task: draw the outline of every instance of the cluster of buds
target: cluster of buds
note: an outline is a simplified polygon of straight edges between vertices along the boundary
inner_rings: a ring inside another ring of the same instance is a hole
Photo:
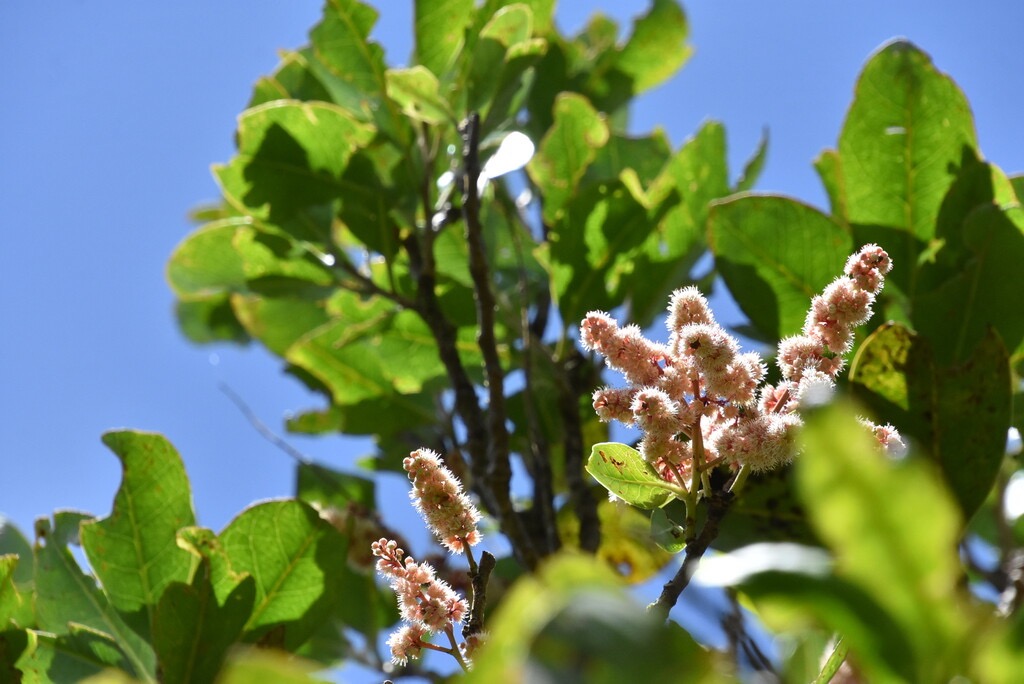
[[[402,463],[413,485],[410,495],[416,509],[420,512],[429,528],[449,551],[460,555],[467,546],[476,545],[482,537],[476,527],[481,515],[463,490],[461,483],[441,461],[438,454],[428,449],[420,449],[413,452]]]
[[[796,410],[802,397],[819,387],[833,388],[835,377],[843,366],[842,356],[851,349],[854,328],[870,318],[871,306],[891,267],[890,257],[878,245],[867,245],[847,261],[845,272],[813,300],[801,335],[784,339],[779,345],[777,360],[783,380],[775,386],[760,386],[767,369],[758,353],[740,353],[738,342],[716,323],[704,296],[694,287],[677,290],[671,296],[666,322],[670,336],[666,345],[647,340],[636,325],[621,327],[605,312],[590,312],[581,323],[581,342],[585,348],[604,355],[607,366],[625,375],[627,387],[598,389],[593,395],[593,406],[601,419],[638,427],[644,434],[637,448],[666,481],[687,488],[693,472],[722,462],[764,472],[792,459],[795,429],[801,422]],[[879,439],[899,439],[889,427],[875,432]]]
[[[394,663],[403,664],[418,657],[424,648],[446,652],[457,658],[463,667],[467,667],[467,659],[481,635],[473,635],[460,646],[455,643],[454,624],[462,621],[468,611],[467,602],[446,582],[438,577],[433,566],[425,562],[417,563],[405,553],[396,541],[382,538],[371,545],[378,572],[389,581],[396,594],[401,615],[406,624],[391,635],[388,641]],[[482,539],[476,525],[482,517],[463,489],[461,483],[441,461],[439,455],[428,449],[418,449],[402,462],[412,483],[411,496],[414,506],[421,514],[429,529],[450,552],[457,554],[466,553],[472,567],[476,567],[470,548]],[[435,633],[447,634],[451,648],[437,646],[426,640]]]
[[[371,545],[373,555],[378,558],[377,571],[387,579],[397,596],[400,613],[406,624],[390,636],[388,642],[394,662],[404,664],[411,658],[417,658],[424,647],[430,647],[425,638],[432,633],[450,633],[454,623],[461,622],[468,609],[465,601],[444,581],[436,577],[433,567],[426,563],[416,563],[412,557],[404,557],[404,552],[395,541],[382,538]]]

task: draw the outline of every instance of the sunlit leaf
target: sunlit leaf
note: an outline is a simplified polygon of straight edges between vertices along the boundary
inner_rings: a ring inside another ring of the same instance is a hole
[[[257,584],[255,602],[245,628],[248,638],[259,638],[293,649],[303,643],[325,620],[337,598],[338,577],[346,561],[343,537],[307,504],[293,500],[263,502],[246,509],[227,526],[217,539],[230,564],[231,576],[227,568],[215,567],[214,585],[220,602],[237,586],[236,573],[249,573]]]
[[[587,471],[613,494],[631,505],[647,509],[659,507],[668,501],[672,495],[665,482],[649,463],[645,461],[639,452],[626,445],[617,443],[602,443],[594,445],[586,467]]]
[[[251,648],[234,651],[218,680],[218,684],[322,684],[323,680],[312,675],[321,668],[315,664],[272,649]]]
[[[896,227],[921,240],[928,240],[934,235],[935,223],[943,196],[953,181],[965,149],[977,148],[972,115],[966,98],[954,82],[934,67],[929,56],[905,40],[896,40],[886,45],[872,56],[859,77],[853,102],[840,135],[839,146],[847,218],[852,223]]]
[[[1007,352],[997,334],[990,332],[962,363],[946,366],[939,363],[931,351],[933,339],[916,334],[898,324],[887,324],[866,339],[851,368],[849,377],[853,386],[875,411],[878,418],[892,423],[941,468],[947,485],[956,496],[965,519],[969,519],[987,497],[1002,463],[1011,402],[1010,374]]]
[[[746,163],[738,179],[734,188],[734,192],[741,192],[751,190],[754,186],[762,173],[767,157],[769,142],[769,133],[767,127],[763,132],[761,138],[755,151]]]
[[[14,569],[12,578],[14,582],[20,585],[30,584],[33,576],[32,553],[32,547],[24,535],[11,521],[0,515],[0,555],[9,554],[15,554],[21,559]]]
[[[836,405],[809,419],[802,435],[803,453],[797,461],[797,485],[818,534],[836,554],[836,574],[862,588],[901,628],[913,645],[906,657],[918,673],[917,680],[936,680],[944,673],[956,673],[963,657],[963,637],[968,626],[959,606],[960,567],[956,552],[961,522],[954,501],[926,462],[914,459],[896,464],[874,447],[869,433],[857,422],[852,406]]]
[[[810,206],[784,196],[742,195],[713,205],[709,221],[709,243],[715,255],[717,267],[743,311],[763,334],[776,339],[799,332],[804,322],[811,299],[842,271],[845,261],[852,249],[852,241],[849,235],[831,219]]]
[[[253,608],[255,595],[255,583],[252,576],[245,577],[225,598],[218,600],[211,582],[209,559],[203,558],[190,583],[174,582],[168,586],[161,597],[154,616],[153,643],[161,666],[162,682],[187,682],[201,684],[215,681],[229,649],[239,638]]]
[[[443,80],[455,64],[464,43],[464,34],[473,16],[475,0],[416,0],[414,22],[415,48],[417,61],[434,73],[438,78]]]
[[[20,559],[18,555],[12,554],[0,555],[0,631],[12,624],[19,627],[28,627],[34,624],[34,612],[31,595],[28,591],[24,592],[19,590],[15,580]],[[31,554],[27,558],[31,566]]]
[[[78,682],[112,668],[131,671],[131,666],[118,646],[109,635],[82,625],[70,623],[68,633],[57,635],[45,632],[32,632],[28,650],[17,663],[23,675],[23,682]]]
[[[155,681],[156,661],[152,648],[146,641],[130,628],[97,586],[93,578],[86,575],[78,565],[67,546],[69,542],[77,541],[80,523],[92,519],[89,515],[65,511],[55,513],[53,523],[44,518],[36,522],[37,541],[34,548],[36,618],[40,629],[59,635],[70,633],[72,623],[83,625],[111,636],[124,654],[130,666],[130,672],[147,682]]]
[[[854,584],[837,577],[770,571],[747,576],[737,587],[753,600],[760,617],[774,628],[793,631],[805,629],[808,618],[812,617],[824,626],[839,633],[850,646],[856,661],[875,682],[915,681],[913,664],[908,656],[912,650],[906,634],[871,596]]]
[[[111,602],[141,634],[148,635],[153,619],[153,612],[165,588],[172,582],[187,580],[191,567],[191,556],[176,545],[177,530],[195,523],[188,480],[180,457],[172,445],[160,434],[122,431],[105,433],[103,440],[122,462],[122,481],[110,515],[104,519],[82,523],[81,531],[82,544],[93,570],[102,583]]]
[[[239,117],[238,153],[228,164],[215,167],[214,172],[227,200],[240,210],[257,218],[280,222],[288,219],[305,207],[327,203],[337,198],[343,189],[342,175],[352,154],[372,140],[375,133],[372,126],[358,120],[348,111],[329,103],[284,100],[267,103],[246,111]]]
[[[965,360],[973,349],[984,337],[990,328],[997,330],[1011,353],[1024,348],[1024,309],[1020,305],[1020,295],[1024,290],[1024,270],[1020,266],[1024,261],[1024,211],[1019,207],[1000,208],[989,204],[972,211],[963,224],[961,239],[965,248],[962,267],[948,277],[934,290],[918,297],[913,314],[915,328],[931,340],[937,359],[943,363]]]
[[[596,150],[608,142],[609,130],[601,115],[580,95],[566,94],[556,100],[554,109],[555,123],[540,143],[537,153],[528,166],[530,176],[544,193],[545,199],[543,211],[546,222],[554,222],[575,192],[577,184],[596,155]]]
[[[489,639],[476,658],[473,670],[465,678],[467,682],[525,681],[536,676],[552,681],[584,681],[610,684],[636,679],[640,681],[717,682],[730,680],[714,664],[714,659],[675,623],[663,624],[625,595],[614,574],[600,562],[586,556],[565,556],[549,561],[537,575],[524,576],[505,598],[499,610],[488,622]]]
[[[227,294],[222,293],[189,300],[178,300],[175,304],[175,316],[179,329],[189,341],[198,344],[226,341],[240,343],[246,343],[250,338],[235,316]]]
[[[667,80],[689,59],[694,49],[686,44],[689,28],[683,9],[675,0],[654,0],[650,10],[634,22],[632,33],[615,61],[615,68],[631,80],[631,93],[638,94]]]
[[[310,67],[306,55],[302,52],[289,52],[282,55],[281,62],[270,76],[260,78],[257,82],[247,108],[251,108],[267,102],[284,99],[331,101],[331,95]]]
[[[431,124],[454,122],[454,116],[447,101],[441,96],[439,80],[431,71],[421,65],[406,69],[389,69],[386,74],[387,95],[401,107],[403,114],[413,119]]]

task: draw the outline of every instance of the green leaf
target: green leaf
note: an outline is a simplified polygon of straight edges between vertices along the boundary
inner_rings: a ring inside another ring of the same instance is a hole
[[[464,678],[469,683],[519,681],[531,677],[548,681],[581,681],[609,684],[626,681],[727,682],[724,673],[715,670],[713,657],[675,623],[660,623],[623,593],[621,584],[606,565],[588,556],[559,556],[546,562],[539,573],[522,577],[508,593],[496,614],[488,620],[489,640],[474,659],[474,667]]]
[[[349,473],[341,472],[316,463],[299,463],[296,467],[296,495],[300,500],[312,503],[342,507],[352,502],[371,510],[376,509],[374,480]]]
[[[235,247],[234,236],[238,230],[251,230],[251,221],[246,218],[232,218],[210,223],[195,231],[176,247],[168,263],[167,278],[178,297],[207,297],[221,293],[225,290],[242,290],[245,286],[245,271],[243,258]]]
[[[907,41],[897,40],[886,45],[871,58],[859,77],[853,102],[840,135],[839,146],[848,219],[851,223],[887,226],[901,229],[924,242],[934,235],[936,219],[942,199],[955,178],[964,150],[977,147],[972,116],[966,98],[954,82],[934,67],[929,56]]]
[[[0,630],[0,681],[19,683],[24,681],[22,671],[16,667],[16,663],[23,658],[23,654],[31,647],[30,640],[33,636],[33,632],[17,629]]]
[[[596,156],[597,150],[606,144],[610,135],[608,127],[603,118],[583,96],[572,94],[563,94],[556,99],[554,107],[554,123],[541,141],[536,154],[527,167],[531,178],[539,187],[545,198],[543,213],[545,222],[552,223],[561,215],[565,206],[575,194],[577,185]]]
[[[678,204],[671,209],[666,217],[664,227],[656,234],[660,245],[658,253],[666,259],[674,259],[684,254],[697,242],[702,241],[711,202],[729,194],[725,128],[719,121],[709,121],[704,124],[695,135],[688,139],[680,149],[667,163],[649,192],[653,201],[660,202],[674,189],[680,199]]]
[[[327,303],[298,297],[266,297],[239,295],[232,295],[231,302],[233,312],[247,334],[259,340],[270,350],[279,356],[283,356],[288,348],[302,337],[328,321]]]
[[[650,533],[653,540],[664,550],[674,554],[682,551],[685,547],[685,529],[671,520],[663,508],[658,508],[652,511],[650,521]]]
[[[601,484],[612,493],[629,504],[646,509],[656,508],[665,504],[672,496],[669,485],[663,480],[650,464],[645,461],[638,451],[626,445],[617,443],[600,443],[594,445],[585,469]]]
[[[485,135],[513,120],[533,83],[533,77],[526,71],[534,65],[547,49],[546,40],[533,37],[533,12],[527,4],[515,3],[498,8],[480,30],[472,45],[472,57],[464,61],[465,110],[480,112],[483,122],[481,132]],[[486,14],[487,8],[480,10],[481,16]]]
[[[260,639],[281,645],[290,650],[298,647],[323,623],[336,600],[339,575],[346,561],[345,543],[337,531],[307,504],[292,499],[257,504],[245,510],[217,537],[231,568],[215,567],[214,583],[219,603],[237,586],[237,573],[247,573],[254,577],[256,593],[254,608],[245,626],[247,640]]]
[[[440,85],[436,76],[424,66],[416,66],[408,69],[389,69],[386,74],[386,83],[387,95],[402,108],[402,113],[413,119],[430,124],[455,123],[454,116],[447,100],[443,98],[440,92]]]
[[[306,54],[302,52],[289,52],[282,55],[280,63],[271,76],[260,78],[257,82],[247,108],[251,108],[274,100],[291,99],[306,101],[331,101],[331,95],[311,68]]]
[[[415,7],[414,27],[416,60],[430,70],[440,79],[444,80],[455,65],[465,41],[465,32],[472,20],[475,4],[474,0],[416,0]]]
[[[20,560],[13,574],[13,581],[20,585],[30,584],[33,576],[32,553],[32,548],[25,536],[11,521],[0,515],[0,555],[7,554],[16,554]]]
[[[891,422],[905,435],[911,437],[929,458],[940,467],[948,486],[956,496],[965,519],[969,519],[985,500],[994,483],[1003,459],[1007,429],[1010,423],[1011,388],[1009,363],[1006,350],[996,333],[990,332],[964,362],[950,366],[939,365],[931,350],[931,339],[915,334],[900,324],[889,324],[880,328],[865,340],[852,365],[849,376],[852,386],[882,420]]]
[[[814,166],[822,182],[830,203],[830,212],[833,219],[842,225],[847,225],[846,215],[847,217],[845,190],[841,174],[842,172],[839,154],[835,149],[827,149],[822,151],[814,161]]]
[[[741,192],[751,190],[759,178],[762,172],[766,161],[769,144],[769,132],[767,128],[762,131],[762,136],[754,153],[746,163],[739,178],[733,190],[735,192]]]
[[[81,527],[82,546],[111,603],[140,634],[147,635],[152,627],[154,609],[168,583],[187,579],[191,569],[191,556],[176,545],[177,530],[195,523],[189,484],[180,456],[171,444],[160,434],[126,431],[107,432],[102,440],[122,461],[122,482],[114,501],[112,514],[105,519],[84,522]]]
[[[836,577],[770,571],[751,575],[737,587],[754,601],[760,618],[776,629],[793,629],[802,627],[808,613],[827,628],[837,632],[850,645],[858,664],[872,682],[915,681],[913,663],[908,656],[912,649],[905,632],[878,604],[873,598],[856,585]]]
[[[688,282],[690,268],[703,251],[707,219],[712,201],[730,194],[724,126],[711,120],[703,125],[664,166],[647,190],[647,202],[665,212],[664,218],[654,224],[641,250],[630,258],[635,274],[643,273],[643,277],[630,277],[627,282],[631,320],[643,327],[650,325],[654,318],[662,312],[670,292]]]
[[[629,78],[632,94],[640,93],[665,81],[681,68],[693,53],[693,48],[685,43],[690,29],[682,8],[675,0],[655,0],[648,13],[635,20],[632,33],[615,60],[615,69]]]
[[[198,684],[212,682],[216,679],[230,647],[239,639],[253,608],[255,596],[255,582],[252,576],[248,576],[238,583],[225,598],[218,600],[211,582],[210,561],[204,557],[190,583],[176,582],[169,585],[161,597],[155,613],[153,632],[153,645],[159,658],[163,682],[186,682]]]
[[[92,519],[86,514],[59,510],[55,515],[53,523],[44,518],[36,521],[37,541],[34,548],[36,618],[39,629],[59,635],[71,633],[71,623],[83,625],[111,636],[122,651],[130,664],[130,672],[144,681],[154,682],[156,670],[155,656],[149,644],[128,626],[103,593],[97,587],[94,580],[83,572],[67,547],[68,543],[78,539],[80,523]]]
[[[550,230],[550,241],[539,257],[548,261],[547,267],[551,273],[551,282],[563,320],[578,321],[588,310],[613,308],[628,294],[636,264],[634,258],[668,210],[668,203],[649,211],[633,193],[631,186],[618,182],[587,186],[566,206],[559,222]]]
[[[410,310],[394,311],[392,303],[379,299],[361,303],[357,295],[347,291],[337,297],[337,315],[329,322],[300,339],[284,354],[287,360],[311,374],[330,389],[335,403],[341,405],[350,405],[386,396],[397,405],[413,413],[423,413],[423,404],[416,396],[429,383],[446,376],[432,334],[419,316]],[[479,365],[479,349],[475,342],[472,329],[459,331],[457,347],[467,365]]]
[[[220,676],[217,680],[218,684],[323,684],[323,680],[314,677],[313,673],[321,669],[318,665],[272,649],[252,648],[235,650],[229,659]]]
[[[348,111],[330,103],[283,100],[268,103],[245,111],[240,117],[237,135],[238,153],[228,164],[214,167],[214,173],[228,202],[243,212],[262,220],[281,223],[295,216],[304,208],[327,203],[337,198],[344,188],[341,178],[353,153],[368,144],[376,135],[373,126],[359,121]]]
[[[325,73],[320,77],[336,99],[360,118],[370,115],[384,134],[403,148],[410,144],[412,128],[385,93],[386,89],[384,52],[380,45],[368,38],[379,15],[375,9],[357,0],[329,0],[325,6],[323,20],[310,32],[315,63],[322,65]]]
[[[31,632],[29,649],[17,663],[23,674],[25,682],[62,682],[81,681],[111,668],[131,672],[131,667],[124,655],[111,637],[103,632],[72,623],[67,634],[56,635],[44,632]]]
[[[196,299],[182,300],[175,301],[175,316],[179,328],[188,340],[197,344],[205,344],[215,342],[224,342],[247,343],[250,338],[234,314],[229,297],[225,292]]]
[[[420,426],[433,424],[436,418],[434,400],[430,393],[443,390],[443,383],[433,382],[425,386],[425,392],[409,395],[401,395],[400,400],[395,401],[392,395],[383,395],[366,399],[350,404],[335,404],[324,410],[303,412],[287,420],[288,431],[309,434],[319,434],[336,431],[344,434],[357,435],[390,435],[407,431]]]
[[[316,55],[327,65],[337,77],[350,84],[359,92],[365,95],[383,94],[384,89],[385,60],[383,51],[379,45],[369,39],[369,35],[378,18],[378,12],[370,6],[356,0],[330,0],[325,6],[323,19],[312,31],[310,35]]]
[[[786,197],[765,195],[742,195],[713,204],[709,220],[709,243],[716,259],[716,266],[743,311],[757,328],[771,340],[800,332],[812,297],[821,291],[843,269],[846,259],[852,250],[852,241],[849,235],[831,219],[810,206]]]
[[[803,452],[797,463],[797,485],[818,534],[836,554],[836,575],[861,587],[894,619],[912,643],[908,656],[918,674],[915,681],[938,681],[958,672],[968,623],[957,605],[961,567],[956,553],[961,523],[954,501],[925,461],[910,460],[896,464],[877,450],[869,433],[856,421],[853,406],[835,405],[809,418],[802,434]]]
[[[988,204],[972,211],[964,222],[961,237],[965,248],[959,268],[947,276],[937,288],[918,297],[913,314],[914,327],[931,341],[937,358],[942,363],[962,361],[985,336],[991,327],[998,331],[1008,349],[1014,352],[1024,349],[1024,310],[1020,305],[1020,296],[1024,289],[1024,271],[1020,266],[1024,261],[1024,211],[1018,205],[1004,209]]]
[[[1024,174],[1016,174],[1009,177],[1009,181],[1014,189],[1019,202],[1024,202]]]
[[[14,554],[0,555],[0,630],[6,629],[9,624],[24,628],[32,626],[35,622],[31,594],[27,592],[20,592],[15,578],[18,574],[17,570],[20,560],[19,556]],[[31,567],[31,555],[27,555],[28,563]]]
[[[168,264],[168,279],[178,295],[184,299],[205,298],[224,292],[304,293],[321,291],[333,282],[333,276],[323,263],[304,248],[284,237],[256,230],[247,218],[213,222],[197,230],[177,246]]]
[[[795,542],[808,545],[820,544],[810,527],[795,487],[793,469],[787,466],[770,471],[751,475],[744,486],[742,495],[735,500],[721,526],[714,543],[716,549],[726,551],[750,544],[762,542]]]

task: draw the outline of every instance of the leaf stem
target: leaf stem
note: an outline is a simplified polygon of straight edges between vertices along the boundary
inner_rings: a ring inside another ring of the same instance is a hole
[[[454,635],[454,630],[450,624],[445,631],[451,645],[450,654],[456,659],[463,671],[468,672],[470,668],[469,667],[462,655]]]
[[[813,684],[828,684],[838,672],[846,658],[848,651],[848,646],[842,637],[839,637],[836,642],[834,648],[823,666],[821,671],[817,678],[813,681]]]

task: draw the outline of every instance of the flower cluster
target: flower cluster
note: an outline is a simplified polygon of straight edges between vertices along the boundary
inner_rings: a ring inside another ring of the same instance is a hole
[[[410,659],[418,657],[422,649],[426,646],[425,637],[431,633],[450,631],[455,622],[461,622],[468,609],[466,602],[444,581],[436,577],[433,567],[426,563],[416,563],[412,557],[405,557],[404,552],[395,541],[382,538],[372,544],[372,554],[378,558],[377,569],[380,574],[388,579],[397,596],[401,616],[408,623],[393,634],[388,641],[395,663],[404,664]]]
[[[758,353],[740,353],[738,342],[716,323],[704,296],[694,286],[678,290],[671,295],[666,322],[670,336],[666,345],[647,340],[636,325],[621,327],[606,312],[590,312],[581,323],[581,342],[585,348],[604,355],[607,366],[625,375],[627,387],[598,389],[593,395],[593,405],[602,421],[617,420],[644,432],[638,449],[667,481],[687,488],[694,468],[723,462],[763,472],[792,459],[795,429],[801,422],[796,410],[802,397],[810,395],[815,388],[833,388],[835,375],[843,368],[843,356],[852,346],[854,328],[870,318],[871,306],[891,267],[890,257],[878,245],[867,245],[848,259],[844,273],[813,300],[801,335],[785,339],[779,345],[777,360],[783,379],[778,385],[760,387],[767,369]]]
[[[481,516],[468,496],[464,493],[460,482],[441,462],[439,456],[429,449],[420,449],[411,453],[402,463],[413,485],[410,495],[416,508],[422,515],[428,526],[446,548],[457,554],[462,553],[466,545],[472,546],[480,542],[481,536],[476,526]]]
[[[433,566],[425,562],[417,563],[405,553],[396,541],[382,538],[370,545],[378,572],[387,579],[396,593],[400,612],[406,624],[391,635],[388,642],[395,663],[402,664],[418,657],[423,649],[427,648],[451,654],[465,670],[469,667],[468,657],[481,638],[479,634],[467,636],[465,643],[456,645],[453,625],[462,621],[469,611],[468,603],[446,582],[438,577]],[[460,481],[442,463],[438,454],[428,449],[419,449],[411,453],[402,463],[413,485],[410,494],[416,509],[420,512],[429,528],[450,552],[458,554],[466,552],[473,573],[476,566],[470,548],[482,539],[477,527],[481,515],[464,491]],[[451,645],[449,649],[426,641],[432,633],[445,633]]]

